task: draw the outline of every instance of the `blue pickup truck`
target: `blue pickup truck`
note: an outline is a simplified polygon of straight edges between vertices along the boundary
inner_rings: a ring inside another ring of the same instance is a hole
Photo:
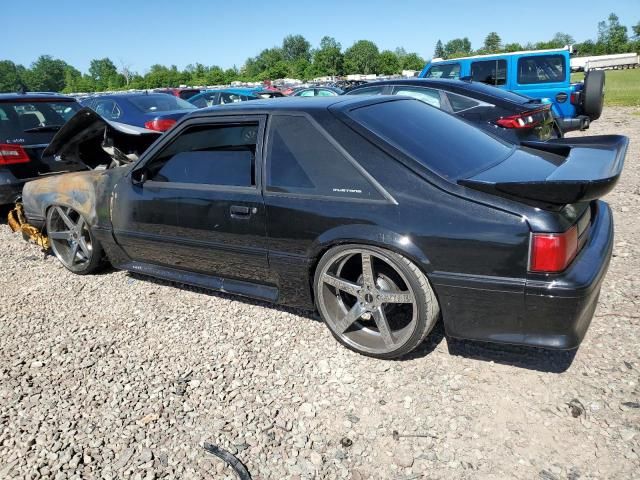
[[[463,79],[485,83],[536,99],[553,102],[552,110],[557,123],[562,132],[587,129],[590,123],[601,116],[604,98],[604,71],[591,71],[587,73],[584,82],[570,83],[570,52],[568,48],[563,49],[543,50],[472,56],[447,60],[435,59],[429,62],[420,74],[421,78]]]

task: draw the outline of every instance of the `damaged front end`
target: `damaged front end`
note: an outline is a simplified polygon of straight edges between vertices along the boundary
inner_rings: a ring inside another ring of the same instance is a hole
[[[80,164],[85,168],[85,172],[66,173],[36,180],[26,183],[22,193],[22,199],[9,214],[8,223],[14,232],[20,231],[25,239],[33,242],[45,250],[49,250],[50,244],[45,232],[44,219],[44,212],[50,204],[64,204],[73,206],[91,220],[95,220],[95,211],[96,189],[102,191],[108,181],[104,176],[104,170],[109,170],[135,162],[139,157],[162,133],[106,120],[89,108],[84,108],[79,111],[59,130],[42,155],[53,157],[57,162]]]
[[[43,153],[43,156],[52,156],[57,161],[83,164],[89,170],[105,169],[123,165],[136,161],[139,157],[162,133],[117,122],[108,121],[89,108],[84,108],[79,111],[59,130]]]
[[[24,214],[22,203],[17,203],[15,207],[8,213],[8,224],[13,232],[21,232],[25,240],[30,241],[41,247],[45,251],[49,250],[50,246],[48,237],[44,234],[36,227],[28,223]]]

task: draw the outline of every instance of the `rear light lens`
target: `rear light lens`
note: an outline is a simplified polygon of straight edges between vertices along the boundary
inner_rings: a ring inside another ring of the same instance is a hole
[[[573,105],[578,105],[580,104],[581,94],[580,92],[572,92],[570,96],[570,103]]]
[[[145,122],[145,128],[156,131],[163,132],[168,130],[178,122],[173,119],[156,119],[154,120]]]
[[[544,115],[545,109],[541,109],[520,114],[501,118],[496,121],[496,124],[504,128],[513,128],[517,129],[532,128],[540,124]]]
[[[543,234],[533,233],[531,239],[531,248],[530,255],[529,270],[533,272],[550,273],[555,273],[563,271],[571,262],[575,257],[578,251],[578,233],[577,226],[574,226],[565,232],[560,234]]]
[[[25,150],[20,145],[6,144],[0,144],[0,165],[5,165],[25,163],[31,161]]]

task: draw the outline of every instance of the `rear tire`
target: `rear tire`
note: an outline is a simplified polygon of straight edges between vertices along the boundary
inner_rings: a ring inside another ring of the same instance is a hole
[[[438,302],[426,276],[414,263],[397,253],[374,246],[352,244],[333,247],[320,259],[314,278],[314,290],[317,308],[322,318],[336,339],[346,347],[361,354],[382,359],[391,359],[405,355],[420,345],[435,325],[440,313]]]
[[[52,249],[56,257],[69,271],[81,275],[90,274],[100,269],[104,264],[103,258],[104,254],[100,242],[96,239],[84,217],[78,212],[67,206],[54,205],[47,210],[46,221],[46,231]]]
[[[584,83],[583,100],[583,109],[585,114],[590,117],[591,121],[597,120],[601,115],[603,108],[604,98],[605,75],[604,71],[598,70],[588,71],[585,77]]]

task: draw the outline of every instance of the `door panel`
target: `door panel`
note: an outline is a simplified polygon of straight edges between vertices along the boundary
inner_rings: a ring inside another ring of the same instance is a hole
[[[198,118],[186,124],[159,147],[116,187],[112,218],[116,240],[133,260],[167,266],[200,273],[239,279],[262,281],[268,276],[268,265],[265,232],[265,215],[260,187],[262,144],[265,116]],[[147,179],[141,185],[131,180],[143,171]],[[216,180],[227,184],[212,185]]]

